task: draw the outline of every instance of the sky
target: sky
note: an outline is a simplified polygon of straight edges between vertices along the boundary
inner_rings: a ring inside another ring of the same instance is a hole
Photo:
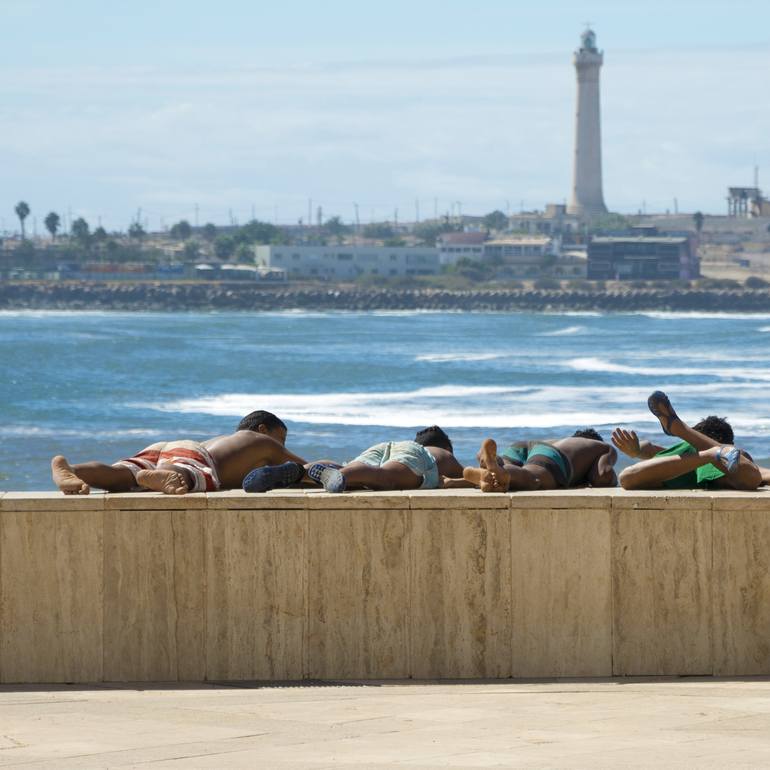
[[[623,213],[674,211],[725,214],[726,186],[753,184],[755,166],[770,193],[770,4],[765,0],[525,1],[515,0],[388,0],[311,2],[250,0],[115,0],[111,3],[82,0],[0,0],[0,232],[19,229],[13,209],[18,200],[28,201],[38,233],[49,210],[122,231],[138,216],[154,231],[183,219],[221,224],[253,218],[292,224],[311,213],[353,222],[357,203],[360,221],[424,218],[449,211],[483,214],[495,209],[514,212],[566,201],[571,190],[576,80],[571,58],[587,22],[593,26],[605,58],[601,76],[604,192],[609,209]]]

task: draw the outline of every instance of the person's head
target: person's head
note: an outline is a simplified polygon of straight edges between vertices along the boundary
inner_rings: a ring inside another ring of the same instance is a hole
[[[722,444],[727,444],[732,445],[734,442],[734,435],[732,427],[726,419],[712,415],[706,417],[693,426],[693,429]]]
[[[284,444],[287,436],[287,428],[284,422],[273,414],[263,410],[258,410],[250,413],[240,420],[237,429],[238,431],[247,430],[264,434]]]
[[[416,433],[415,441],[423,446],[430,447],[437,447],[446,450],[453,454],[453,446],[451,441],[445,431],[438,426],[434,425],[421,430]]]
[[[604,440],[600,434],[596,430],[592,428],[584,428],[586,429],[581,429],[574,432],[573,437],[576,437],[594,440],[603,442]]]

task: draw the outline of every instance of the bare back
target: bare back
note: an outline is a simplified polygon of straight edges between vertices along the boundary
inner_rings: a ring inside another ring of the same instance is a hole
[[[588,475],[598,458],[610,451],[611,447],[604,442],[578,437],[570,437],[548,443],[561,451],[569,460],[572,467],[572,478],[571,487],[589,483]]]
[[[233,434],[217,437],[203,442],[204,447],[209,451],[215,463],[222,489],[231,489],[240,487],[245,476],[254,468],[291,461],[305,464],[304,460],[290,452],[279,442],[267,435],[249,430],[241,430]]]
[[[439,447],[428,446],[426,448],[432,455],[436,461],[438,469],[439,475],[449,478],[461,478],[463,474],[463,467],[451,452]]]

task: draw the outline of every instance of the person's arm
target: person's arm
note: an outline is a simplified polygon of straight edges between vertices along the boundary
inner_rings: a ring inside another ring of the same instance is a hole
[[[587,479],[592,487],[613,487],[617,486],[618,480],[613,466],[617,460],[617,451],[611,446],[607,445],[606,449],[594,462],[588,473]]]
[[[614,445],[625,454],[635,459],[649,459],[655,456],[659,452],[664,451],[665,448],[654,444],[649,441],[640,441],[635,431],[616,428],[613,432],[611,438]]]

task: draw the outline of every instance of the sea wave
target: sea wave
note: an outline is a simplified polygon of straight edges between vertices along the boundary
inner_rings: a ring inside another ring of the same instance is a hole
[[[568,336],[585,333],[586,327],[578,325],[576,326],[570,326],[558,330],[547,332],[543,332],[535,336],[550,337]]]
[[[456,362],[469,362],[494,360],[504,358],[506,354],[498,353],[469,353],[446,353],[426,354],[418,355],[413,359],[417,362],[431,362],[435,363]]]
[[[654,377],[681,376],[716,377],[726,379],[741,379],[770,382],[770,369],[742,368],[731,367],[727,368],[703,368],[652,366],[632,366],[617,363],[597,357],[583,357],[567,360],[567,366],[575,371],[588,372],[625,374]]]
[[[48,438],[91,438],[95,440],[104,439],[119,439],[132,436],[153,438],[165,436],[167,432],[161,431],[155,428],[139,428],[116,430],[71,429],[67,428],[43,427],[32,425],[5,425],[0,427],[0,438],[10,438],[14,437],[29,438],[33,437]],[[195,437],[206,435],[187,431],[185,433]]]
[[[288,421],[319,425],[330,425],[410,427],[432,423],[461,428],[492,427],[510,428],[519,427],[544,428],[573,425],[631,425],[647,431],[659,432],[658,422],[645,406],[651,388],[636,385],[599,388],[592,386],[461,386],[449,384],[406,391],[298,393],[225,393],[161,403],[129,405],[167,412],[207,414],[217,416],[238,417],[258,407],[270,409]],[[723,383],[678,384],[667,389],[683,418],[694,421],[709,413],[728,414],[736,426],[752,431],[770,425],[770,415],[753,410],[757,389],[766,387],[765,383],[735,383],[726,394]]]
[[[770,314],[764,313],[711,312],[693,311],[641,311],[633,314],[654,319],[663,320],[696,320],[701,319],[705,320],[709,319],[726,320],[751,320],[766,319],[770,320]]]

